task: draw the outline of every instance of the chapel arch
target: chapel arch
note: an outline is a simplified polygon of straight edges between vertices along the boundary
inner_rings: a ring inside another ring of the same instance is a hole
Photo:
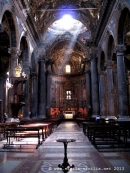
[[[122,13],[120,18],[123,20],[123,27],[122,32],[118,33],[119,34],[123,33],[122,34],[122,45],[123,43],[125,47],[124,56],[125,67],[126,79],[127,95],[128,97],[128,115],[130,112],[130,11],[126,8],[125,8]],[[119,28],[121,24],[122,23],[119,23]]]
[[[107,60],[112,60],[113,53],[114,47],[114,40],[112,35],[110,35],[108,41],[108,45],[107,56]]]
[[[17,45],[16,34],[16,30],[13,17],[10,11],[6,10],[8,11],[5,11],[4,16],[3,14],[2,24],[4,28],[10,36],[10,47],[16,47]]]
[[[100,63],[100,71],[105,71],[105,54],[102,50],[101,54]]]
[[[118,43],[119,45],[123,45],[125,40],[124,41],[125,35],[128,31],[127,29],[129,29],[125,26],[128,26],[129,23],[126,23],[130,21],[129,20],[130,16],[129,18],[130,15],[129,10],[126,8],[124,8],[122,12],[119,20],[118,29],[118,36],[117,34],[118,39]]]
[[[29,62],[29,53],[28,46],[27,42],[26,37],[23,36],[21,39],[20,46],[20,50],[21,52],[18,62],[19,60],[19,64],[21,60],[23,62],[21,63],[25,63]]]

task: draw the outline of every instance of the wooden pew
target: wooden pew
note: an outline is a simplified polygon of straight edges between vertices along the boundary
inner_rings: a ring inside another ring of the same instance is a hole
[[[121,135],[123,138],[125,146],[126,147],[130,148],[130,140],[128,143],[128,139],[130,139],[130,121],[116,121],[116,123],[120,126],[121,130]]]
[[[9,127],[16,127],[21,123],[15,122],[7,122],[3,123],[0,123],[0,135],[1,133],[3,137],[1,138],[0,139],[1,140],[6,138],[6,129]]]
[[[121,143],[121,130],[119,126],[107,125],[90,125],[90,129],[92,129],[90,137],[92,144],[96,146],[99,145],[117,144]]]
[[[5,123],[0,123],[0,140],[3,140],[5,137]]]
[[[84,122],[83,125],[83,131],[85,135],[87,135],[89,139],[96,148],[97,148],[98,145],[114,145],[112,146],[117,145],[115,146],[119,147],[119,144],[123,144],[124,147],[124,143],[122,139],[121,141],[121,127],[119,125],[115,124],[106,123],[102,122],[98,123],[100,122]]]
[[[47,132],[47,136],[51,134],[54,130],[56,127],[57,129],[57,127],[61,122],[61,120],[57,118],[58,119],[33,119],[25,120],[21,120],[20,124],[22,125],[29,124],[44,123],[50,123],[48,125]]]
[[[42,137],[42,141],[46,140],[44,139],[47,138],[47,132],[48,124],[42,123],[32,123],[34,124],[29,124],[21,125],[18,127],[29,128],[38,128],[36,127],[40,128],[40,131],[39,132]],[[36,133],[38,132],[34,132],[32,133]]]
[[[9,127],[11,128],[7,128],[6,131],[7,144],[4,144],[4,148],[8,148],[10,146],[15,144],[11,143],[11,138],[13,138],[17,140],[19,138],[27,138],[34,137],[38,139],[37,145],[36,146],[36,150],[42,143],[43,137],[41,140],[41,129],[44,129],[40,127]],[[21,146],[23,144],[17,144]],[[32,142],[31,146],[33,144]],[[25,143],[24,145],[26,145]]]

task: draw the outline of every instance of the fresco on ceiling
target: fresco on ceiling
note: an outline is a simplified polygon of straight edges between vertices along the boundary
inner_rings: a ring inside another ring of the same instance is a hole
[[[84,53],[79,49],[81,48],[76,49],[77,47],[77,45],[72,48],[68,48],[70,47],[68,45],[64,45],[64,43],[60,43],[54,51],[53,49],[52,55],[52,59],[54,62],[53,66],[52,67],[54,74],[63,75],[67,74],[66,73],[65,70],[65,66],[69,64],[71,67],[71,74],[81,74],[83,72],[84,66],[82,63],[82,59],[84,58]]]
[[[91,39],[91,34],[89,32],[85,32],[80,34],[79,33],[78,39],[84,43],[85,44],[87,40]]]

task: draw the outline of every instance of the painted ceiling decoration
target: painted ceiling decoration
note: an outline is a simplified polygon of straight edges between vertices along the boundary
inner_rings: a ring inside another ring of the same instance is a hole
[[[68,14],[72,15],[74,19],[79,20],[83,24],[89,29],[94,29],[96,26],[100,11],[102,6],[102,1],[104,0],[72,0],[71,2],[68,0],[28,0],[30,9],[31,9],[32,13],[39,30],[41,33],[42,35],[53,23],[53,30],[54,28],[54,22],[58,21],[64,14]]]
[[[61,42],[55,46],[55,50],[54,48],[52,54],[52,58],[53,62],[55,62],[52,67],[54,74],[60,75],[64,75],[66,74],[65,69],[65,67],[67,64],[71,66],[71,75],[73,75],[82,74],[83,72],[84,66],[82,62],[85,57],[85,55],[82,49],[79,45],[78,43],[77,43],[72,46],[71,44],[73,44],[70,40]]]
[[[82,74],[83,72],[84,67],[82,63],[81,64],[83,57],[87,58],[84,52],[85,51],[79,51],[79,49],[75,49],[76,45],[78,45],[77,41],[78,42],[81,41],[83,45],[86,45],[86,42],[92,39],[94,34],[103,4],[103,0],[62,0],[27,0],[26,2],[28,1],[28,7],[32,14],[38,31],[41,36],[43,45],[45,50],[48,51],[51,46],[51,44],[57,40],[59,41],[59,38],[62,38],[62,40],[59,44],[56,44],[51,52],[50,58],[52,59],[54,63],[52,68],[55,75],[56,74],[61,75],[65,74],[65,67],[66,63],[70,63],[71,67],[71,74]],[[70,15],[73,20],[69,22],[64,20],[61,24],[61,21],[64,16],[65,15]],[[66,39],[66,37],[69,37],[70,42],[62,41]],[[69,27],[69,29],[67,28],[65,27]],[[67,49],[66,51],[66,47],[67,45]]]

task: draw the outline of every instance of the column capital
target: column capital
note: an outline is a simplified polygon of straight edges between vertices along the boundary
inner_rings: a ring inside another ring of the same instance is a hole
[[[101,71],[100,70],[99,75],[102,76],[106,75],[106,71]]]
[[[105,63],[105,67],[108,68],[112,68],[114,64],[114,61],[110,60],[107,60]]]
[[[30,63],[29,62],[25,62],[22,64],[23,68],[29,68],[30,70]]]
[[[98,48],[97,47],[93,47],[91,48],[89,54],[90,52],[90,59],[91,61],[97,59],[98,52]]]
[[[89,73],[90,71],[90,60],[87,60],[87,59],[83,61],[85,66],[85,70],[84,68],[85,73]]]
[[[114,49],[116,50],[114,50],[117,54],[121,54],[124,53],[125,49],[126,51],[126,46],[124,45],[117,45],[117,47],[116,45]]]
[[[90,61],[93,61],[97,59],[97,58],[96,54],[90,54]]]
[[[20,56],[21,52],[20,50],[15,47],[10,47],[12,48],[8,48],[8,53],[10,53],[12,55]]]
[[[37,76],[37,72],[32,72],[31,74],[32,78],[36,78]]]
[[[45,51],[46,52],[44,48],[42,47],[44,46],[40,46],[37,50],[37,52],[40,58],[39,59],[42,57],[46,56],[45,55]]]
[[[41,63],[46,63],[46,61],[43,57],[41,60],[40,58],[38,62]]]
[[[115,61],[113,61],[113,65],[112,68],[113,66],[113,71],[115,71],[116,73],[117,69],[117,65]]]
[[[98,47],[94,47],[94,46],[90,48],[90,55],[97,55],[98,53]]]

